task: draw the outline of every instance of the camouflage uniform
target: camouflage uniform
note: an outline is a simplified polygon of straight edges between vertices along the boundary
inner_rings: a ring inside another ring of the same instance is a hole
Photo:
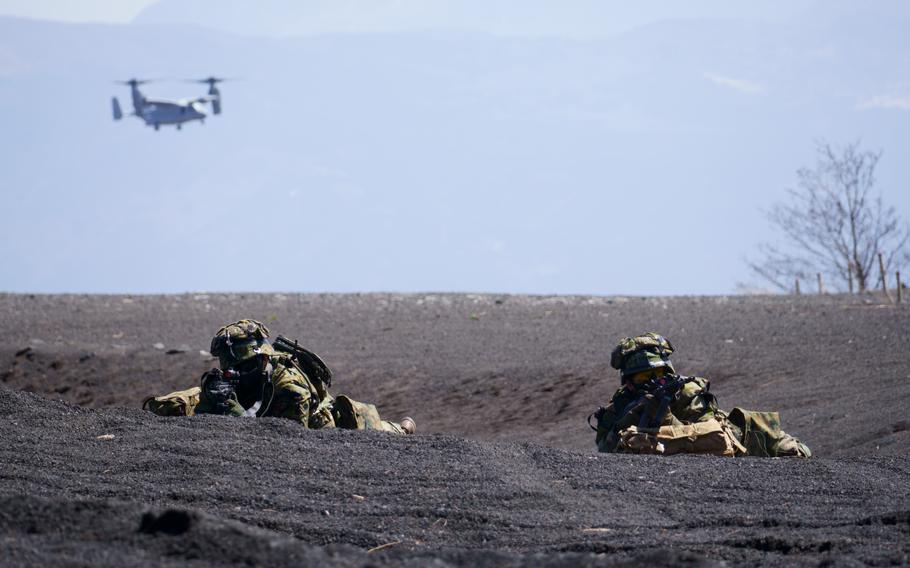
[[[254,320],[242,320],[218,330],[212,342],[211,353],[218,356],[221,370],[214,369],[202,376],[202,386],[147,399],[142,406],[157,414],[167,416],[190,416],[196,414],[218,414],[235,416],[278,417],[294,420],[307,428],[327,428],[372,429],[398,433],[413,433],[413,419],[403,418],[404,427],[398,423],[382,420],[374,405],[359,402],[342,395],[333,398],[324,382],[311,379],[291,354],[277,351],[268,341],[269,331],[264,325]],[[227,373],[236,373],[241,378],[228,386],[224,378]],[[244,372],[234,372],[236,366]]]
[[[811,457],[811,452],[807,446],[780,429],[779,413],[750,411],[737,408],[728,413],[720,410],[707,380],[700,377],[678,377],[668,356],[674,351],[669,341],[657,334],[649,332],[636,337],[623,339],[611,355],[611,365],[621,372],[622,386],[613,396],[609,404],[592,415],[596,420],[596,443],[599,451],[608,452],[671,454],[676,453],[705,453],[728,456]],[[642,377],[647,377],[649,382],[637,382]]]

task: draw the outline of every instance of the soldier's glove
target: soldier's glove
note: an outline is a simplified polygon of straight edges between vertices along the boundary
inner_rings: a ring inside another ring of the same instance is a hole
[[[236,402],[237,398],[235,391],[238,383],[235,372],[229,370],[227,374],[218,368],[214,368],[202,375],[201,382],[202,396],[211,403],[214,413],[224,414],[228,414],[231,408],[231,401]]]

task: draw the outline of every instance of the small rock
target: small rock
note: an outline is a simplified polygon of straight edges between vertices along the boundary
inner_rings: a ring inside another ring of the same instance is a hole
[[[153,345],[154,349],[158,350],[162,350],[165,349],[165,345],[164,344],[159,342],[160,343],[156,343]]]
[[[104,440],[106,441],[115,439],[115,435],[111,434],[103,434],[105,435],[100,435],[95,438],[98,440]]]
[[[196,515],[185,511],[171,509],[165,511],[159,515],[151,512],[145,513],[141,520],[139,531],[144,533],[153,534],[162,533],[172,535],[178,535],[183,534],[190,530],[197,521]]]

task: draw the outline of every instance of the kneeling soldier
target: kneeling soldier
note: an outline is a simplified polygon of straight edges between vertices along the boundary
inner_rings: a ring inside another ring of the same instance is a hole
[[[358,402],[343,395],[334,398],[328,391],[333,374],[318,356],[281,336],[273,344],[269,340],[269,331],[260,321],[242,320],[219,329],[212,340],[210,352],[219,358],[220,368],[206,372],[202,377],[200,386],[158,397],[148,397],[142,407],[162,416],[188,416],[196,414],[216,414],[236,416],[275,417],[287,418],[313,429],[332,427],[352,429],[372,429],[412,435],[416,429],[414,420],[405,416],[400,423],[381,420],[375,405]]]
[[[650,332],[638,336],[623,339],[611,354],[611,366],[621,372],[621,387],[613,396],[609,405],[601,408],[588,418],[596,418],[596,444],[600,452],[646,453],[653,454],[702,453],[728,456],[811,457],[811,452],[807,446],[781,429],[778,412],[758,412],[735,408],[728,413],[718,409],[716,398],[709,391],[709,383],[705,378],[678,376],[668,356],[674,351],[672,345],[666,338]]]

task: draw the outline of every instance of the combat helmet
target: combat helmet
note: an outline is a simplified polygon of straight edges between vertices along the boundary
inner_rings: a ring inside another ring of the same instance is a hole
[[[242,362],[261,355],[273,355],[277,353],[268,341],[269,331],[267,327],[256,320],[245,319],[222,327],[217,331],[211,342],[210,353],[218,357],[221,368],[225,369],[236,366]]]
[[[611,353],[611,366],[620,371],[622,382],[632,375],[652,369],[665,368],[671,373],[675,374],[675,370],[669,358],[674,349],[669,340],[655,332],[647,332],[637,336],[623,338]]]

